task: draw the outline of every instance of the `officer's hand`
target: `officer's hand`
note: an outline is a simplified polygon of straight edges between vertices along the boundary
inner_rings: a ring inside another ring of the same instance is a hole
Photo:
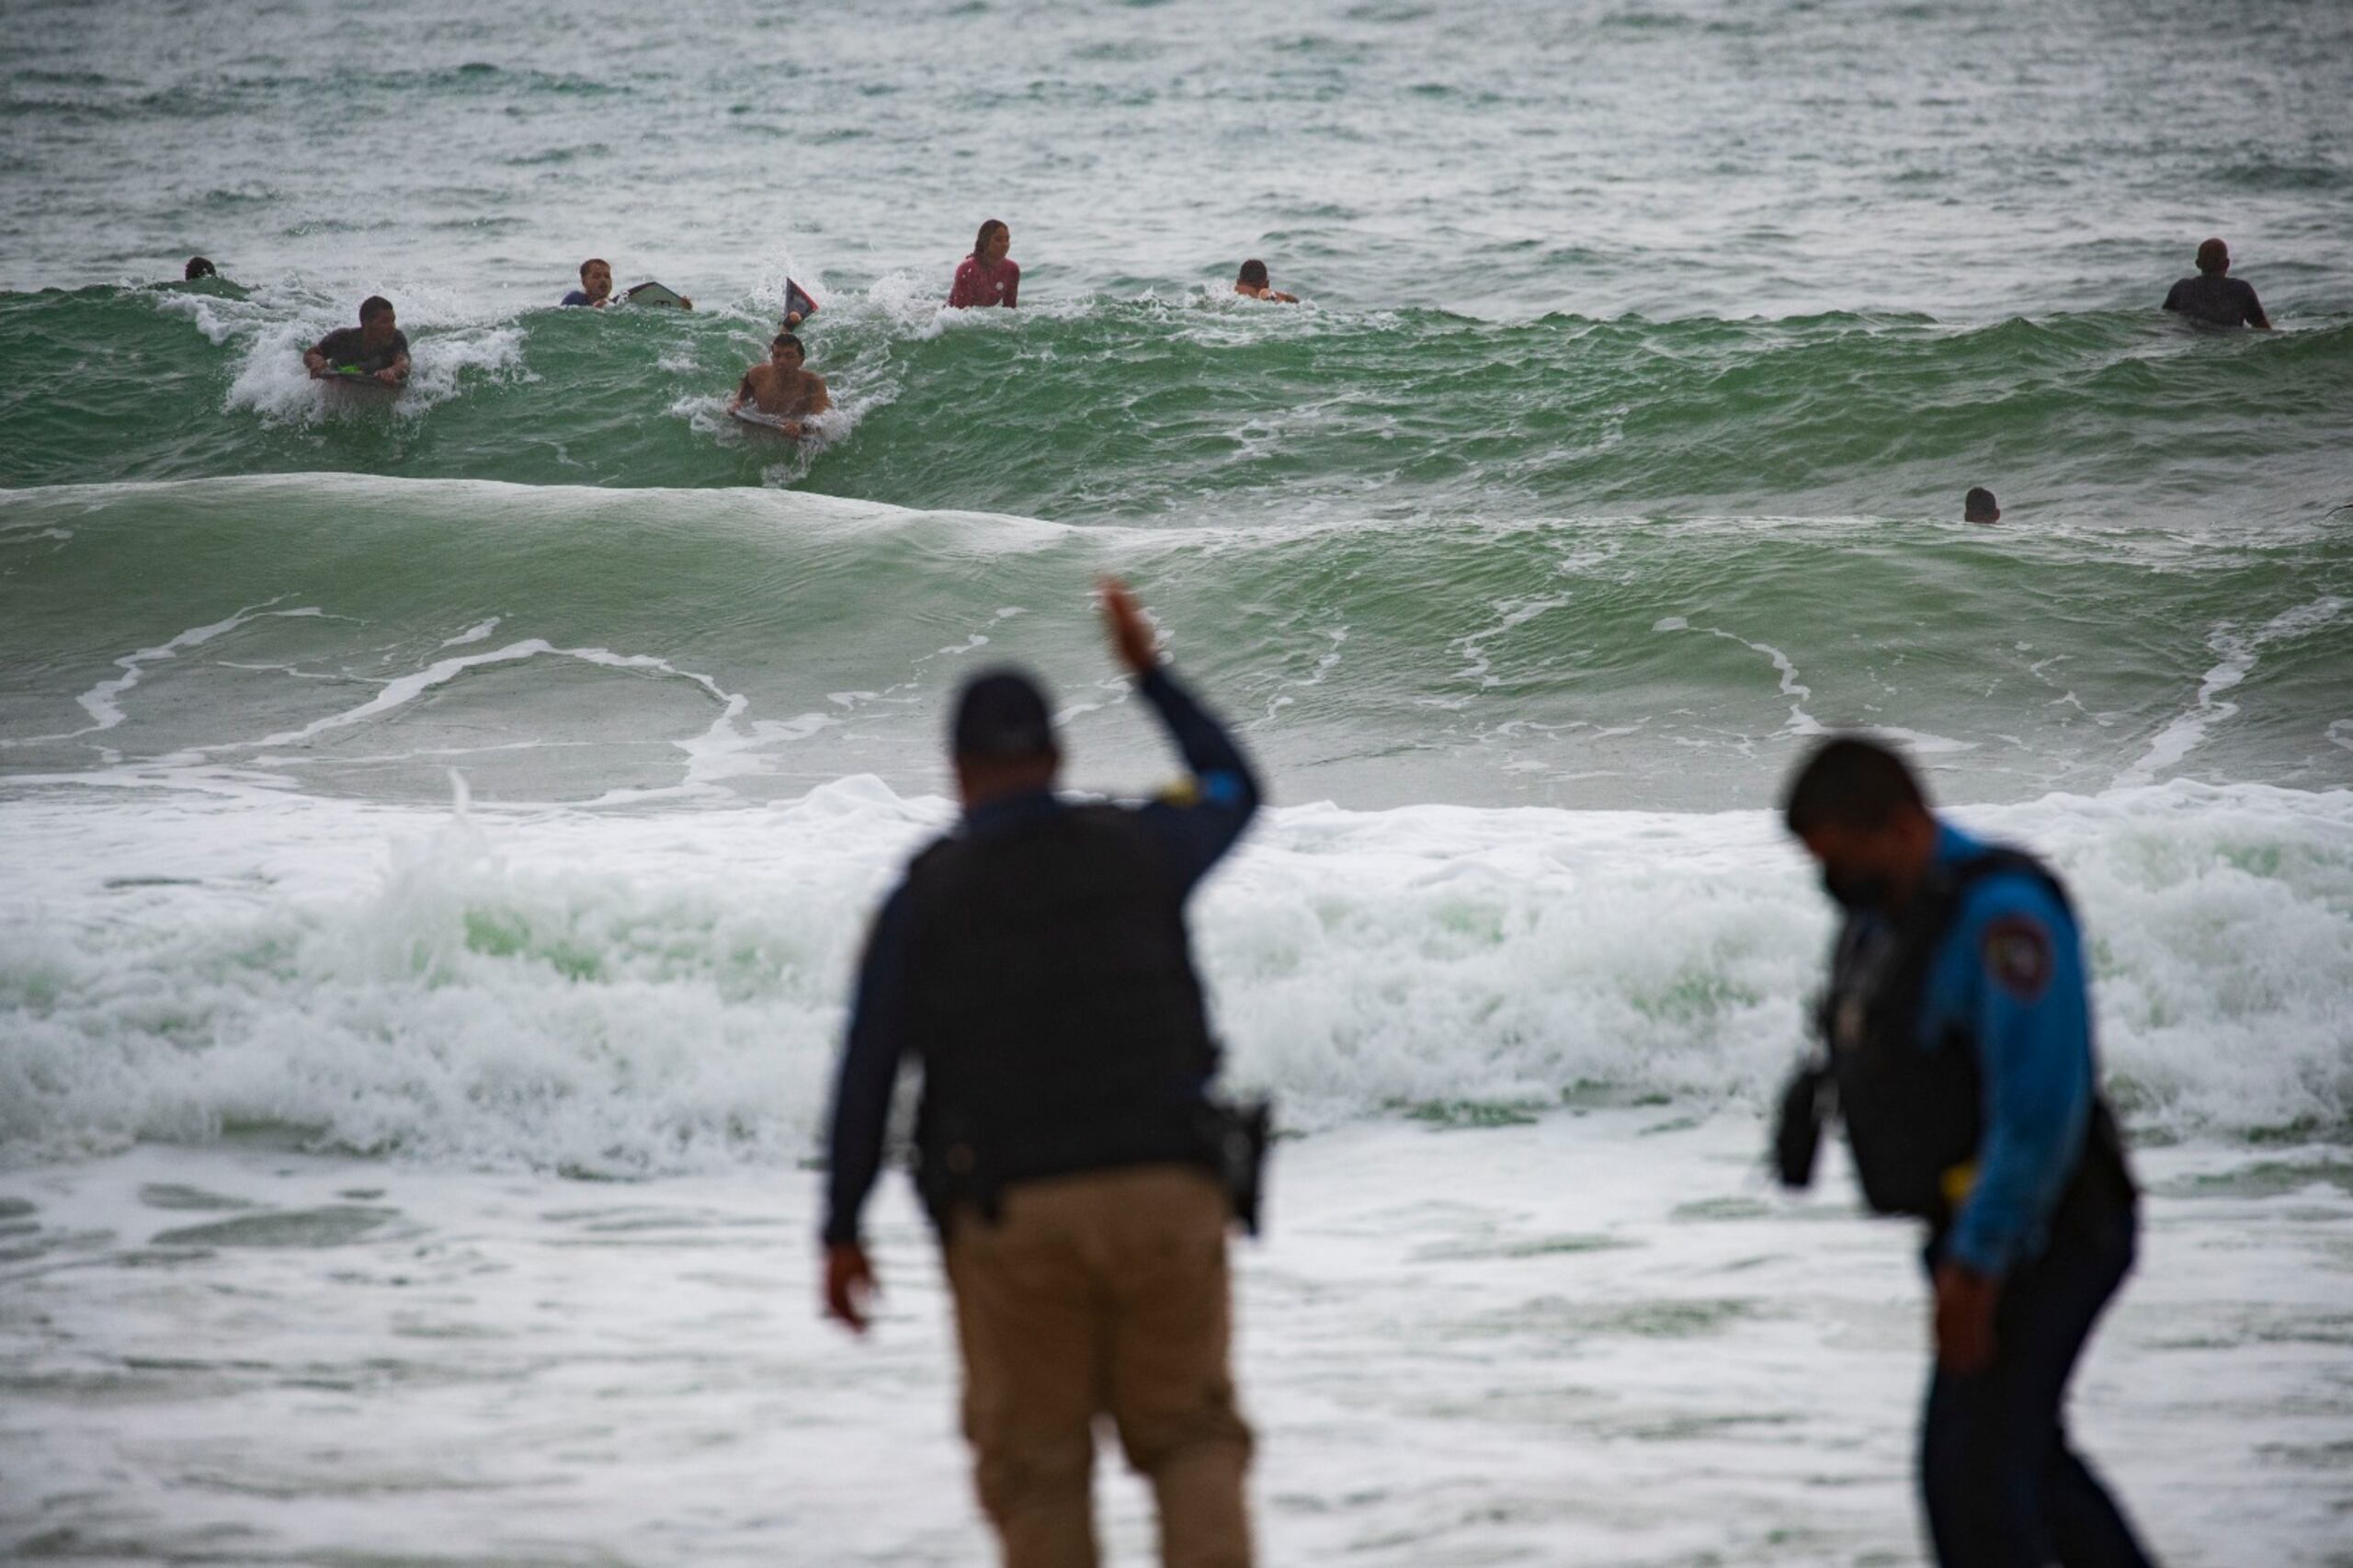
[[[1105,622],[1117,658],[1132,674],[1141,676],[1155,667],[1158,662],[1156,633],[1125,585],[1115,577],[1105,576],[1098,585]]]
[[[866,1310],[870,1299],[881,1292],[865,1249],[854,1243],[827,1247],[824,1298],[825,1314],[857,1333],[865,1333],[870,1322]]]
[[[1936,1274],[1935,1331],[1939,1365],[1945,1371],[1961,1376],[1973,1375],[1990,1368],[1995,1353],[1995,1315],[2002,1283],[2000,1278],[1980,1275],[1949,1260],[1939,1265]]]

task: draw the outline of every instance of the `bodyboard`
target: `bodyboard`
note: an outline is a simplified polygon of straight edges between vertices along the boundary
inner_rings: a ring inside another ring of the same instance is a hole
[[[625,292],[622,299],[633,303],[678,307],[686,307],[685,298],[659,282],[648,281],[633,286]]]
[[[785,428],[786,417],[768,414],[752,408],[731,410],[731,416],[739,423],[787,440],[806,440],[812,438],[806,416],[795,421],[801,426],[798,434]]]

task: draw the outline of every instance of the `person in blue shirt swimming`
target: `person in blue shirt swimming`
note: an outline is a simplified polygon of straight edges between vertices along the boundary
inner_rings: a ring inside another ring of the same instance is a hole
[[[2149,1560],[2111,1496],[2068,1441],[2063,1413],[2070,1375],[2098,1317],[2134,1262],[2137,1203],[2117,1125],[2098,1089],[2090,1000],[2078,926],[2063,886],[2025,852],[1984,842],[1938,819],[1904,759],[1874,741],[1848,734],[1825,741],[1802,763],[1785,795],[1784,815],[1845,914],[1821,1020],[1827,1058],[1808,1063],[1785,1100],[1779,1139],[1783,1180],[1804,1186],[1823,1105],[1834,1097],[1870,1207],[1927,1221],[1937,1353],[1919,1448],[1920,1482],[1931,1538],[1943,1568],[2138,1568]]]
[[[603,308],[611,301],[614,283],[610,264],[600,257],[593,257],[580,264],[579,272],[581,287],[567,293],[559,302],[562,307]]]
[[[659,285],[636,284],[626,295],[616,297],[612,268],[608,261],[600,257],[591,257],[579,265],[580,287],[566,293],[559,301],[559,307],[602,309],[614,304],[626,302],[648,288],[661,290]],[[675,302],[682,309],[693,310],[692,300],[678,295]],[[658,302],[668,302],[667,290],[661,290],[663,297]]]

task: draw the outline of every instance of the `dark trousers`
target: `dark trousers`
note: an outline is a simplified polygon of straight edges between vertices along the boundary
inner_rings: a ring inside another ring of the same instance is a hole
[[[2120,1205],[2104,1216],[2058,1226],[2045,1255],[2011,1273],[1996,1307],[1996,1356],[1988,1370],[1966,1377],[1937,1370],[1929,1386],[1921,1436],[1920,1479],[1929,1528],[1941,1568],[2143,1568],[2150,1560],[2101,1482],[2069,1445],[2063,1409],[2072,1371],[2101,1312],[2119,1288],[2133,1262],[2136,1223],[2132,1210]]]

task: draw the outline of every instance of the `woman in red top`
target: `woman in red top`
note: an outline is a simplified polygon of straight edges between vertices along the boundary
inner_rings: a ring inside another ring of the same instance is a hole
[[[981,224],[973,251],[958,266],[948,304],[950,309],[983,306],[1016,307],[1020,267],[1008,258],[1009,230],[1005,222],[993,219]]]

